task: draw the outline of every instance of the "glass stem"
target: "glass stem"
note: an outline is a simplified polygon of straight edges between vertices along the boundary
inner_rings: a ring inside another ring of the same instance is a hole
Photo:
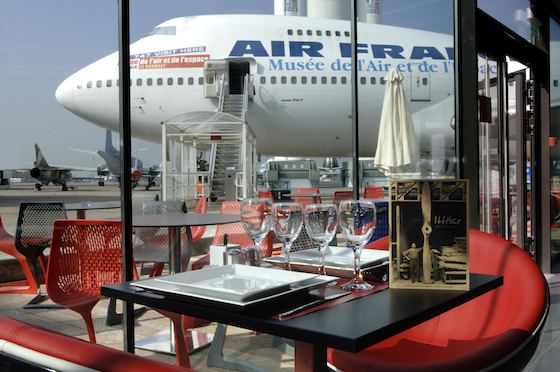
[[[354,246],[353,248],[354,258],[354,281],[357,282],[361,282],[362,280],[361,274],[360,271],[360,264],[361,248],[359,247]]]
[[[319,250],[320,255],[319,268],[319,274],[322,275],[326,275],[325,266],[325,259],[324,254],[328,244],[328,242],[324,243],[321,243]]]
[[[286,259],[286,269],[290,270],[291,272],[290,258],[290,254],[291,248],[293,241],[289,241],[291,242],[286,242],[284,245],[284,251]]]
[[[261,248],[260,250],[261,243],[263,239],[255,239],[254,244],[255,242],[255,256],[256,266],[261,266]]]

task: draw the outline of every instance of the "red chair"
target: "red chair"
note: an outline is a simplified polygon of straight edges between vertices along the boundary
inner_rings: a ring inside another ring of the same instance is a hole
[[[306,196],[297,196],[300,195],[319,194],[320,192],[319,188],[298,188],[294,190],[293,194],[295,195],[294,200],[296,202],[302,204],[305,208],[305,205],[315,203],[322,203],[321,198],[320,196],[316,197]]]
[[[259,190],[258,193],[258,198],[267,198],[273,201],[274,201],[273,195],[271,191],[269,190]]]
[[[49,370],[95,370],[109,372],[132,371],[138,372],[171,371],[179,371],[188,372],[189,370],[96,344],[48,330],[4,316],[0,316],[0,340],[3,340],[1,365],[3,370],[13,371],[20,370],[24,371],[29,368],[34,371],[45,368]]]
[[[533,352],[548,313],[549,303],[548,285],[538,267],[522,249],[499,237],[474,230],[469,230],[471,272],[503,276],[504,285],[488,293],[357,353],[328,349],[328,361],[340,370],[378,371],[473,371],[494,369],[507,370],[520,370]]]
[[[222,244],[224,234],[228,234],[228,242],[234,244],[239,244],[241,248],[251,247],[254,246],[253,240],[247,234],[240,221],[236,223],[226,224],[217,226],[214,238],[211,244]],[[224,201],[221,206],[220,213],[226,215],[240,215],[240,202],[234,201]],[[272,254],[272,233],[269,232],[261,244],[261,257],[270,257]],[[207,254],[191,264],[192,270],[197,270],[210,263],[210,255]]]
[[[349,200],[353,199],[353,191],[335,191],[334,193],[333,200],[333,204],[335,204],[338,208],[338,206],[342,200]]]
[[[38,288],[26,258],[16,249],[14,242],[14,236],[10,235],[5,229],[2,222],[1,215],[0,217],[0,251],[15,258],[19,263],[26,279],[25,280],[21,280],[9,282],[4,282],[0,283],[0,294],[18,293],[23,294],[33,294],[37,293]]]
[[[79,313],[85,321],[90,341],[95,343],[96,341],[91,312],[93,308],[101,298],[100,289],[102,285],[122,282],[122,254],[121,221],[65,220],[55,221],[46,278],[46,286],[50,299],[54,302]]]
[[[192,228],[191,226],[192,239],[193,243],[196,242],[201,239],[204,234],[206,230],[206,226],[193,226]],[[205,197],[200,197],[198,201],[197,202],[195,209],[195,213],[202,214],[208,213],[207,212],[207,198]]]
[[[383,187],[379,186],[366,186],[364,189],[364,198],[375,199],[383,199],[384,197],[384,192]]]

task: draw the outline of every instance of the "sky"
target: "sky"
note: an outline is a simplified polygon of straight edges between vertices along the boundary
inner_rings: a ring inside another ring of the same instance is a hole
[[[103,147],[105,135],[104,130],[70,113],[57,103],[54,96],[56,88],[66,77],[98,59],[118,49],[117,20],[117,0],[0,0],[0,169],[30,167],[34,159],[33,143],[39,143],[47,160],[55,165],[94,167],[102,163],[98,156],[71,151],[69,147],[95,151]],[[157,25],[166,20],[180,16],[226,13],[254,13],[273,14],[274,0],[206,0],[202,1],[176,0],[131,0],[131,42],[148,33]],[[453,29],[452,20],[453,15],[452,0],[383,0],[383,23],[451,34]],[[161,157],[160,145],[152,143],[134,140],[133,148],[149,149],[139,154],[145,165],[159,164]],[[482,0],[494,6],[503,6],[505,0]],[[523,4],[528,0],[507,0],[508,6],[518,3]],[[118,144],[117,134],[113,143]]]

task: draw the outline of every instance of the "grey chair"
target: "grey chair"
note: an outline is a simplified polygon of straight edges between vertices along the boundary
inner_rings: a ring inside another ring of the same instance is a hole
[[[54,221],[67,218],[64,203],[60,202],[34,202],[32,203],[21,203],[19,211],[14,243],[18,251],[25,256],[28,261],[38,288],[37,296],[24,306],[25,309],[34,308],[61,308],[56,305],[45,305],[41,303],[49,298],[41,293],[41,276],[39,266],[46,275],[46,260],[43,251],[50,246],[52,235]]]

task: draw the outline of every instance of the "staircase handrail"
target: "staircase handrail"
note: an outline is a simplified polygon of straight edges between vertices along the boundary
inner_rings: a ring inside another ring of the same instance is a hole
[[[219,112],[223,112],[224,103],[225,99],[225,76],[223,73],[220,78],[219,97],[218,105],[217,110]]]
[[[214,141],[211,146],[210,152],[209,165],[208,178],[208,182],[211,186],[214,178],[215,168],[215,164],[218,144]]]
[[[242,114],[241,118],[243,122],[246,122],[246,113],[248,109],[249,94],[250,88],[251,76],[253,75],[247,74],[246,74],[244,78],[243,102]]]

